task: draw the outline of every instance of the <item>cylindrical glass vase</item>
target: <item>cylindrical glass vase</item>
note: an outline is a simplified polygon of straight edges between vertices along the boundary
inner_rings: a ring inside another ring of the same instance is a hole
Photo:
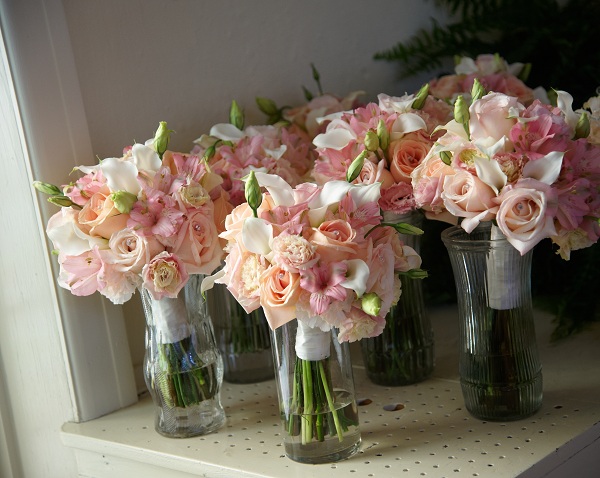
[[[200,283],[199,276],[190,276],[190,280],[176,298],[154,299],[146,288],[141,289],[142,301],[146,319],[146,350],[144,362],[144,377],[155,406],[155,430],[166,437],[183,438],[205,434],[218,429],[225,424],[225,413],[220,401],[220,389],[223,377],[222,359],[216,345],[212,326],[205,302],[199,292]]]
[[[375,384],[386,386],[402,386],[422,381],[430,376],[434,368],[434,340],[432,326],[426,311],[423,297],[422,280],[401,276],[402,292],[399,302],[391,308],[386,317],[386,324],[380,336],[361,340],[362,355],[368,378]],[[403,215],[391,215],[384,212],[384,222],[393,223],[407,223],[422,228],[423,216],[418,211]],[[420,253],[420,236],[400,234],[405,245],[412,247],[416,252]]]
[[[274,375],[273,360],[269,327],[261,307],[248,314],[223,284],[215,284],[212,289],[206,291],[207,301],[214,328],[218,346],[223,358],[224,366],[224,380],[231,383],[253,383],[272,379]]]
[[[272,338],[275,372],[283,430],[285,454],[291,459],[298,462],[313,464],[333,462],[347,458],[358,451],[361,440],[349,347],[347,342],[339,344],[336,330],[324,332],[317,328],[311,328],[302,321],[294,320],[272,331]]]
[[[449,252],[457,289],[460,342],[459,371],[462,390],[467,410],[478,419],[504,421],[526,418],[536,412],[542,405],[542,368],[538,355],[531,296],[531,251],[522,256],[506,239],[497,227],[488,222],[480,225],[469,234],[457,225],[442,232],[442,239]]]

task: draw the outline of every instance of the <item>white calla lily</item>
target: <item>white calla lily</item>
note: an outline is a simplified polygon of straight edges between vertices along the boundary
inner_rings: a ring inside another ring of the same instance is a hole
[[[156,172],[161,168],[162,162],[157,152],[149,145],[144,145],[137,143],[132,146],[132,155],[133,161],[139,171],[147,171]]]
[[[220,283],[218,282],[225,274],[225,270],[221,269],[214,274],[209,276],[205,276],[201,284],[201,294],[204,294],[208,290],[212,289],[215,283]]]
[[[563,112],[565,116],[565,120],[574,132],[579,119],[579,115],[573,111],[572,105],[573,103],[573,97],[568,93],[564,91],[556,91],[557,95],[557,105],[559,109]]]
[[[366,284],[370,274],[369,266],[361,259],[352,259],[345,261],[347,268],[346,279],[340,283],[342,287],[353,290],[359,298],[366,292]]]
[[[265,187],[270,194],[276,206],[285,206],[290,207],[295,204],[293,188],[282,178],[279,176],[255,170],[255,176],[259,185]]]
[[[549,185],[553,184],[557,179],[561,170],[564,152],[554,151],[538,159],[529,161],[523,168],[523,177],[527,177],[532,178]]]
[[[244,137],[244,133],[238,128],[232,124],[228,123],[221,123],[213,126],[212,127],[209,133],[211,137],[212,136],[220,139],[226,141],[232,141],[236,142],[240,140]]]
[[[61,210],[52,216],[48,222],[46,231],[55,248],[63,255],[76,256],[92,249],[87,237],[76,225],[76,220],[75,216],[78,214],[73,208],[61,208]]]
[[[271,251],[271,247],[270,245],[273,238],[273,226],[264,220],[259,218],[250,217],[245,220],[242,229],[242,242],[245,248],[250,252],[263,256],[267,256]]]
[[[281,145],[281,146],[275,149],[268,149],[266,148],[264,149],[267,154],[277,160],[281,158],[285,153],[287,149],[287,146],[283,145]]]
[[[455,72],[458,76],[462,74],[467,75],[478,72],[478,68],[476,63],[473,58],[467,57],[461,57],[459,63],[455,67]]]
[[[350,189],[350,193],[357,208],[365,204],[373,202],[378,202],[381,196],[380,189],[381,191],[381,183],[378,182],[370,184],[352,184]]]
[[[337,150],[341,150],[351,142],[357,138],[356,134],[345,128],[332,128],[326,132],[318,135],[314,138],[313,143],[317,148],[327,148]]]
[[[502,171],[498,162],[484,158],[477,157],[474,161],[477,175],[481,180],[488,185],[498,194],[501,189],[507,184],[507,175]]]
[[[427,129],[426,123],[422,117],[413,113],[405,113],[398,116],[398,117],[394,122],[391,129],[390,138],[391,140],[395,140],[399,139],[406,134],[423,129],[423,131]]]
[[[133,162],[116,158],[107,158],[101,161],[100,167],[110,189],[112,192],[121,191],[126,191],[137,196],[137,195],[142,188],[137,180],[138,172],[138,168]]]
[[[377,96],[380,109],[386,112],[391,113],[405,113],[410,110],[415,99],[415,97],[413,94],[409,95],[405,95],[401,97],[393,97],[382,93]]]

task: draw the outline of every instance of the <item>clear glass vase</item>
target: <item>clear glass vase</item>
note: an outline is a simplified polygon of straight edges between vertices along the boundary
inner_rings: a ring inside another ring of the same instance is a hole
[[[422,280],[401,276],[402,292],[399,302],[391,308],[387,315],[385,328],[379,336],[361,340],[362,355],[368,378],[375,384],[386,386],[402,386],[426,380],[432,374],[434,367],[434,340],[432,326],[426,311],[423,297]],[[391,215],[384,212],[384,222],[392,223],[408,223],[421,228],[423,223],[423,216],[417,212],[403,215]],[[420,235],[401,235],[402,241],[420,254]]]
[[[349,347],[347,342],[339,344],[336,330],[324,332],[317,328],[312,328],[300,321],[294,320],[272,331],[272,338],[275,372],[283,430],[285,454],[296,462],[315,464],[339,461],[352,455],[359,450],[361,440]]]
[[[273,360],[269,327],[268,323],[261,308],[248,314],[223,284],[215,284],[213,288],[206,291],[207,301],[214,328],[218,346],[223,358],[224,366],[224,380],[231,383],[253,383],[272,379],[274,375]]]
[[[483,223],[469,234],[457,225],[442,232],[442,239],[449,252],[457,289],[460,339],[459,371],[462,390],[467,410],[478,419],[504,421],[523,419],[535,413],[542,405],[542,369],[538,354],[534,325],[531,295],[531,266],[532,250],[522,256],[491,223]]]
[[[200,294],[201,276],[190,276],[190,280],[177,298],[154,300],[146,288],[141,288],[142,302],[146,318],[146,351],[144,361],[144,377],[155,406],[155,430],[166,437],[183,438],[205,434],[221,428],[225,422],[225,413],[220,401],[220,389],[223,377],[222,359],[216,345],[212,326],[205,302]]]

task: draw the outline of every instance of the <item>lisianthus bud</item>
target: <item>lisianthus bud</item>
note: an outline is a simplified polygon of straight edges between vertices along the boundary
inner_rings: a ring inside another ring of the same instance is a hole
[[[365,150],[359,154],[353,161],[349,167],[346,176],[347,181],[351,183],[353,181],[357,178],[362,170],[364,163],[364,161],[367,156],[369,152]]]
[[[370,130],[365,134],[364,145],[365,143],[365,150],[373,152],[378,150],[380,145],[379,143],[379,139],[377,135],[374,131]]]
[[[259,110],[268,116],[276,115],[279,111],[274,101],[268,98],[260,97],[256,97],[255,101],[256,101]]]
[[[113,202],[117,210],[121,213],[126,214],[130,212],[133,206],[137,200],[137,195],[133,194],[126,191],[116,191],[110,195],[110,198]]]
[[[584,111],[581,115],[576,125],[575,132],[575,139],[586,138],[590,135],[590,122],[587,113]]]
[[[49,202],[57,206],[64,207],[69,207],[73,206],[79,209],[81,209],[81,207],[73,202],[69,197],[61,195],[55,195],[48,198],[48,202]]]
[[[471,92],[472,101],[474,101],[478,100],[483,97],[486,93],[485,89],[479,80],[479,79],[475,78]]]
[[[162,160],[162,156],[167,149],[170,138],[170,133],[175,131],[167,129],[167,123],[163,121],[164,122],[160,122],[153,141],[153,148],[158,154]]]
[[[386,150],[389,145],[390,139],[389,131],[387,129],[384,120],[380,119],[378,123],[377,130],[377,135],[379,140],[379,144],[382,149]]]
[[[261,205],[262,201],[262,196],[261,192],[260,187],[256,178],[254,171],[251,171],[249,175],[245,179],[245,197],[247,202],[250,207],[254,212],[254,216],[257,217],[257,208]]]
[[[51,196],[62,195],[62,191],[57,186],[47,183],[39,181],[34,181],[33,184],[34,188],[43,193]]]
[[[400,222],[401,223],[395,223],[385,224],[394,228],[398,232],[402,234],[411,235],[421,235],[425,232],[423,230],[415,226],[408,223],[404,223]]]
[[[519,72],[517,76],[521,81],[526,82],[530,74],[532,67],[531,63],[525,63]]]
[[[371,293],[367,293],[362,296],[361,303],[362,310],[366,313],[372,316],[378,316],[381,309],[382,301],[380,297],[376,293],[372,292]]]
[[[416,95],[414,100],[411,106],[413,109],[420,110],[424,107],[427,98],[429,93],[429,84],[427,83],[422,86]]]
[[[233,100],[231,106],[229,116],[230,123],[236,127],[240,130],[242,130],[244,126],[244,116],[242,111],[239,106],[235,100]]]
[[[320,76],[318,71],[315,66],[311,63],[312,74],[315,81],[317,85],[318,89],[320,95],[323,95],[323,92],[320,81]]]
[[[449,151],[440,151],[439,156],[442,162],[447,165],[451,165],[452,157],[452,153]]]
[[[428,274],[426,270],[420,269],[412,269],[406,272],[400,272],[401,275],[406,276],[412,279],[424,279],[428,277]]]
[[[469,119],[470,117],[468,107],[464,100],[463,96],[459,95],[455,101],[454,110],[454,117],[456,122],[463,125],[468,135],[469,133]]]

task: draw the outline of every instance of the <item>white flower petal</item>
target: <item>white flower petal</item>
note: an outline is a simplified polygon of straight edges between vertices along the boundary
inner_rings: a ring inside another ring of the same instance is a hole
[[[463,74],[467,75],[478,72],[478,68],[476,62],[472,58],[468,57],[462,57],[459,62],[455,67],[455,73],[459,75]]]
[[[373,202],[378,202],[381,196],[380,191],[381,187],[381,183],[377,182],[370,184],[353,184],[350,190],[350,193],[354,201],[357,208],[365,204]]]
[[[132,146],[132,155],[134,163],[140,171],[150,171],[155,172],[159,170],[162,164],[162,162],[157,152],[149,146],[137,143]]]
[[[564,91],[557,91],[557,105],[559,109],[563,112],[565,116],[565,120],[570,127],[574,130],[576,126],[579,119],[579,115],[574,112],[572,107],[573,101],[573,97],[568,93]]]
[[[427,129],[426,123],[422,117],[416,114],[412,113],[405,113],[398,116],[398,117],[393,124],[391,130],[391,136],[394,138],[416,131],[423,129],[423,131]]]
[[[348,267],[346,276],[346,280],[342,281],[340,285],[355,292],[360,299],[366,290],[366,284],[370,274],[368,265],[362,259],[353,259],[345,261]]]
[[[393,97],[382,93],[377,96],[380,109],[386,112],[391,113],[404,113],[410,110],[414,101],[414,95],[405,95],[401,97]]]
[[[342,128],[333,128],[324,133],[318,135],[314,138],[313,143],[317,148],[328,148],[336,150],[340,150],[347,146],[351,141],[356,139],[356,135],[348,129]]]
[[[75,216],[77,212],[71,208],[61,208],[61,210],[51,217],[47,226],[47,234],[56,249],[63,255],[77,256],[92,249],[89,242],[81,232],[75,224]]]
[[[220,283],[218,282],[225,274],[225,270],[221,269],[212,275],[204,277],[201,284],[201,293],[204,294],[208,290],[212,289],[215,283]]]
[[[292,207],[295,203],[293,189],[284,179],[279,176],[262,172],[255,171],[255,175],[259,185],[266,188],[271,195],[275,204],[278,206],[285,206]]]
[[[221,123],[213,126],[210,131],[210,136],[216,137],[222,140],[227,141],[232,141],[236,142],[244,137],[244,133],[234,125],[227,123]]]
[[[482,158],[474,158],[475,166],[477,175],[483,182],[487,184],[498,194],[501,189],[507,184],[507,176],[501,169],[499,164],[495,161]]]
[[[273,226],[264,220],[259,218],[250,217],[245,220],[242,229],[242,241],[245,248],[250,252],[264,256],[268,255],[271,252],[270,243],[273,238]]]
[[[138,169],[134,163],[132,162],[115,158],[107,158],[101,161],[100,167],[109,187],[112,192],[121,191],[126,191],[135,195],[137,195],[141,188],[137,180],[138,173]]]
[[[275,149],[269,149],[265,148],[264,151],[270,156],[277,160],[281,158],[286,151],[288,146],[282,145],[281,146]]]
[[[553,184],[560,174],[564,152],[554,151],[538,159],[529,161],[523,168],[523,177],[527,177],[532,178],[549,185]]]

